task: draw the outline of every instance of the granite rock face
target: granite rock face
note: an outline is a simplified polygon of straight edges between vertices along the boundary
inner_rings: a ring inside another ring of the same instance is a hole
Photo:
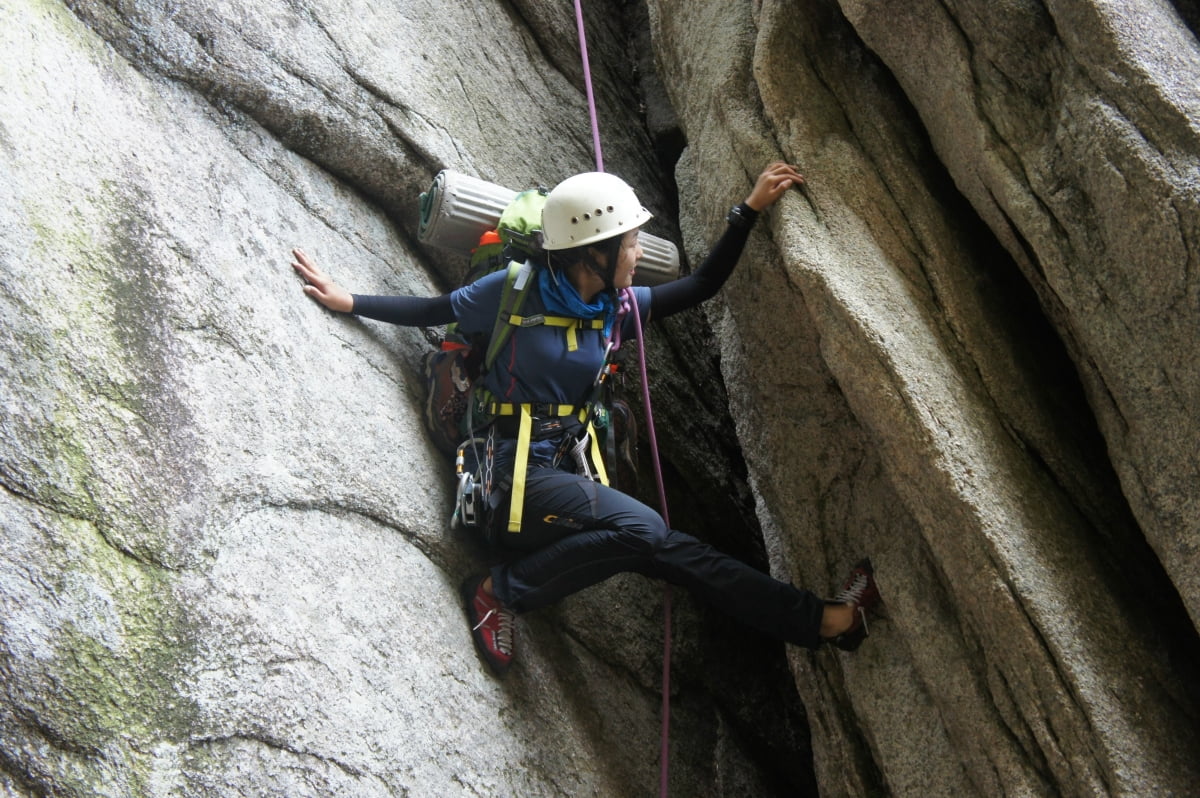
[[[656,215],[655,228],[697,263],[766,161],[795,161],[809,180],[763,218],[735,275],[717,301],[653,329],[648,354],[675,523],[788,579],[826,593],[860,556],[873,558],[886,604],[859,653],[787,651],[677,596],[671,787],[677,795],[1188,794],[1200,780],[1197,745],[1198,475],[1197,97],[1200,60],[1189,9],[1149,1],[1052,3],[651,0],[643,5],[585,3],[606,168],[630,180]],[[303,297],[287,262],[298,245],[357,292],[432,295],[456,284],[464,259],[416,243],[416,196],[448,167],[515,188],[551,183],[594,164],[571,4],[553,2],[340,4],[0,0],[0,705],[0,794],[18,796],[651,795],[658,779],[661,592],[654,582],[625,576],[520,621],[521,662],[500,682],[474,656],[456,589],[488,556],[467,533],[449,530],[450,473],[420,425],[422,332],[332,315]]]
[[[467,534],[448,530],[451,471],[422,432],[419,359],[430,346],[423,332],[334,316],[304,297],[287,262],[298,245],[358,292],[433,295],[458,280],[466,259],[415,245],[417,196],[445,166],[518,188],[551,183],[590,166],[590,140],[572,17],[554,4],[496,5],[409,2],[392,8],[274,4],[5,2],[0,7],[0,259],[3,408],[0,412],[0,675],[0,793],[7,795],[618,795],[651,790],[658,780],[660,591],[647,580],[624,579],[521,623],[521,662],[505,681],[493,680],[474,653],[457,594],[460,580],[483,567],[486,553]],[[680,648],[672,783],[692,794],[722,783],[731,795],[768,791],[790,770],[796,745],[766,757],[735,697],[767,704],[759,678],[725,694],[686,644]],[[606,156],[669,221],[669,196],[631,94],[623,39],[596,21],[592,42],[605,121]],[[790,693],[791,714],[774,712],[803,746],[804,718],[778,646],[750,671]]]
[[[678,178],[698,200],[683,212],[684,234],[698,251],[735,195],[720,192],[773,157],[801,164],[809,184],[774,210],[748,268],[740,270],[710,313],[723,345],[725,378],[777,574],[818,585],[860,552],[872,554],[888,609],[862,652],[839,670],[828,655],[793,654],[794,670],[813,723],[818,780],[824,794],[1188,794],[1197,783],[1195,656],[1197,510],[1198,292],[1196,261],[1200,48],[1178,12],[1162,3],[729,3],[652,2],[657,58],[689,144]],[[702,49],[693,40],[699,28],[714,32]]]

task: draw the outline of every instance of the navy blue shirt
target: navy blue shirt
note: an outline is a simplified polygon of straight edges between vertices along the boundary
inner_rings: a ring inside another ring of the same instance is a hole
[[[517,403],[547,403],[580,405],[590,398],[591,390],[604,360],[606,341],[602,330],[574,329],[578,349],[569,351],[567,328],[545,325],[536,325],[513,329],[484,380],[484,386],[502,401]],[[451,302],[459,329],[465,333],[492,333],[506,280],[506,270],[500,270],[452,292]],[[521,308],[522,317],[547,313],[535,276],[526,289],[528,293]],[[643,325],[647,322],[651,305],[650,288],[633,287]],[[636,338],[635,320],[628,315],[621,332],[623,341]]]

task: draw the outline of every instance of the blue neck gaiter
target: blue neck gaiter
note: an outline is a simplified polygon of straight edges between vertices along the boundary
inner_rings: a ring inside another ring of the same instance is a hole
[[[563,276],[556,280],[550,268],[542,268],[539,273],[539,287],[543,301],[549,313],[573,318],[592,319],[604,315],[604,335],[607,339],[611,334],[616,316],[616,307],[610,292],[601,291],[591,303],[584,302],[575,287]]]

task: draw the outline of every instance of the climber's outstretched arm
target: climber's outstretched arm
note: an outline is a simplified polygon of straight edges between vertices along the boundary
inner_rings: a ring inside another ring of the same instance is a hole
[[[331,310],[342,312],[352,312],[354,308],[354,300],[350,292],[335,282],[310,260],[306,254],[298,248],[292,251],[293,256],[292,267],[305,281],[303,292]]]
[[[444,325],[456,321],[449,294],[437,297],[388,296],[354,295],[331,279],[300,249],[294,249],[292,266],[305,281],[303,292],[331,310],[353,314],[398,325],[427,327]]]

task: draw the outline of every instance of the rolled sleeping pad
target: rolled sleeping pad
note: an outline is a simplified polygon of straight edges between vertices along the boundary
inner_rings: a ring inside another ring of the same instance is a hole
[[[477,247],[483,233],[496,227],[502,210],[514,199],[518,192],[463,174],[447,170],[438,173],[429,189],[420,195],[420,220],[418,237],[421,242],[467,254]]]
[[[457,251],[467,255],[476,247],[483,233],[496,227],[501,213],[519,192],[451,170],[444,170],[438,173],[429,189],[420,195],[419,204],[420,215],[418,237],[422,243]],[[657,285],[678,278],[679,258],[677,247],[671,242],[641,230],[638,236],[644,253],[635,273],[635,283],[641,285]]]

